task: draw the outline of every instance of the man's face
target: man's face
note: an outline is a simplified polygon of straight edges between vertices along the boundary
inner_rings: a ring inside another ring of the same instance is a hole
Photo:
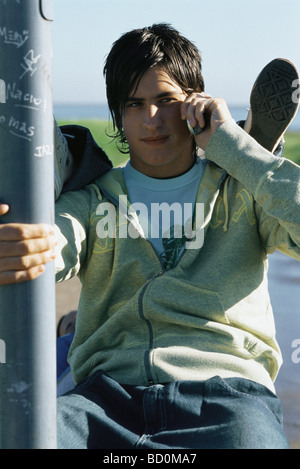
[[[192,152],[193,138],[188,130],[186,121],[181,119],[180,107],[186,96],[182,89],[172,80],[162,68],[155,66],[147,71],[143,76],[136,90],[132,91],[126,103],[123,118],[123,127],[129,145],[131,164],[136,169],[149,177],[164,178],[177,176],[187,171],[193,165],[193,156]]]

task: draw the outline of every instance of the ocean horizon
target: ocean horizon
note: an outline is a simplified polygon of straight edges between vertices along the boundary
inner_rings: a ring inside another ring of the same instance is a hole
[[[107,105],[99,103],[95,104],[70,104],[54,103],[54,113],[56,120],[74,121],[92,119],[97,119],[106,121],[110,120],[110,113]],[[237,121],[246,119],[249,105],[245,104],[246,105],[228,105],[228,106],[233,118]],[[300,131],[300,113],[299,109],[296,115],[289,127],[289,130],[294,131]]]

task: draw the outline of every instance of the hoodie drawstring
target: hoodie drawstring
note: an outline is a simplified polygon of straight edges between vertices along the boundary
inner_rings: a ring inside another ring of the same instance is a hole
[[[223,200],[225,212],[225,221],[223,227],[223,231],[227,233],[229,220],[229,216],[228,197],[228,189],[229,177],[227,177],[224,184]]]
[[[100,191],[97,185],[95,184],[91,184],[91,185],[94,189],[97,195],[98,200],[101,201],[102,201],[102,196]]]

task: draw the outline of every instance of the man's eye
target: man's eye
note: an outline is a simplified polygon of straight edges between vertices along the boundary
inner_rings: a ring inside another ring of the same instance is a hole
[[[161,102],[164,103],[172,103],[178,100],[175,99],[177,98],[171,97],[165,97],[167,98],[162,98]]]
[[[140,106],[141,104],[141,102],[131,102],[127,104],[127,107],[131,108],[135,108]]]

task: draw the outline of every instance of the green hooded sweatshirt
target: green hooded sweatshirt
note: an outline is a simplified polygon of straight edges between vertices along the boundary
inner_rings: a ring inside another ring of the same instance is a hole
[[[136,214],[130,212],[129,204],[123,203],[128,195],[121,168],[115,168],[81,190],[63,194],[56,203],[57,215],[56,221],[59,252],[57,259],[57,280],[61,281],[78,275],[83,285],[79,302],[75,335],[69,354],[69,360],[75,382],[78,382],[100,368],[119,382],[137,385],[148,385],[176,380],[204,380],[213,376],[246,378],[262,384],[274,391],[274,381],[282,361],[275,335],[274,319],[268,292],[267,271],[267,255],[277,249],[300,260],[300,168],[289,160],[275,157],[260,146],[231,120],[218,128],[212,137],[206,149],[207,164],[198,189],[196,202],[204,206],[204,220],[194,222],[194,235],[202,229],[203,239],[201,245],[179,250],[173,266],[163,267],[152,245],[144,237]],[[103,237],[104,220],[110,236]]]

